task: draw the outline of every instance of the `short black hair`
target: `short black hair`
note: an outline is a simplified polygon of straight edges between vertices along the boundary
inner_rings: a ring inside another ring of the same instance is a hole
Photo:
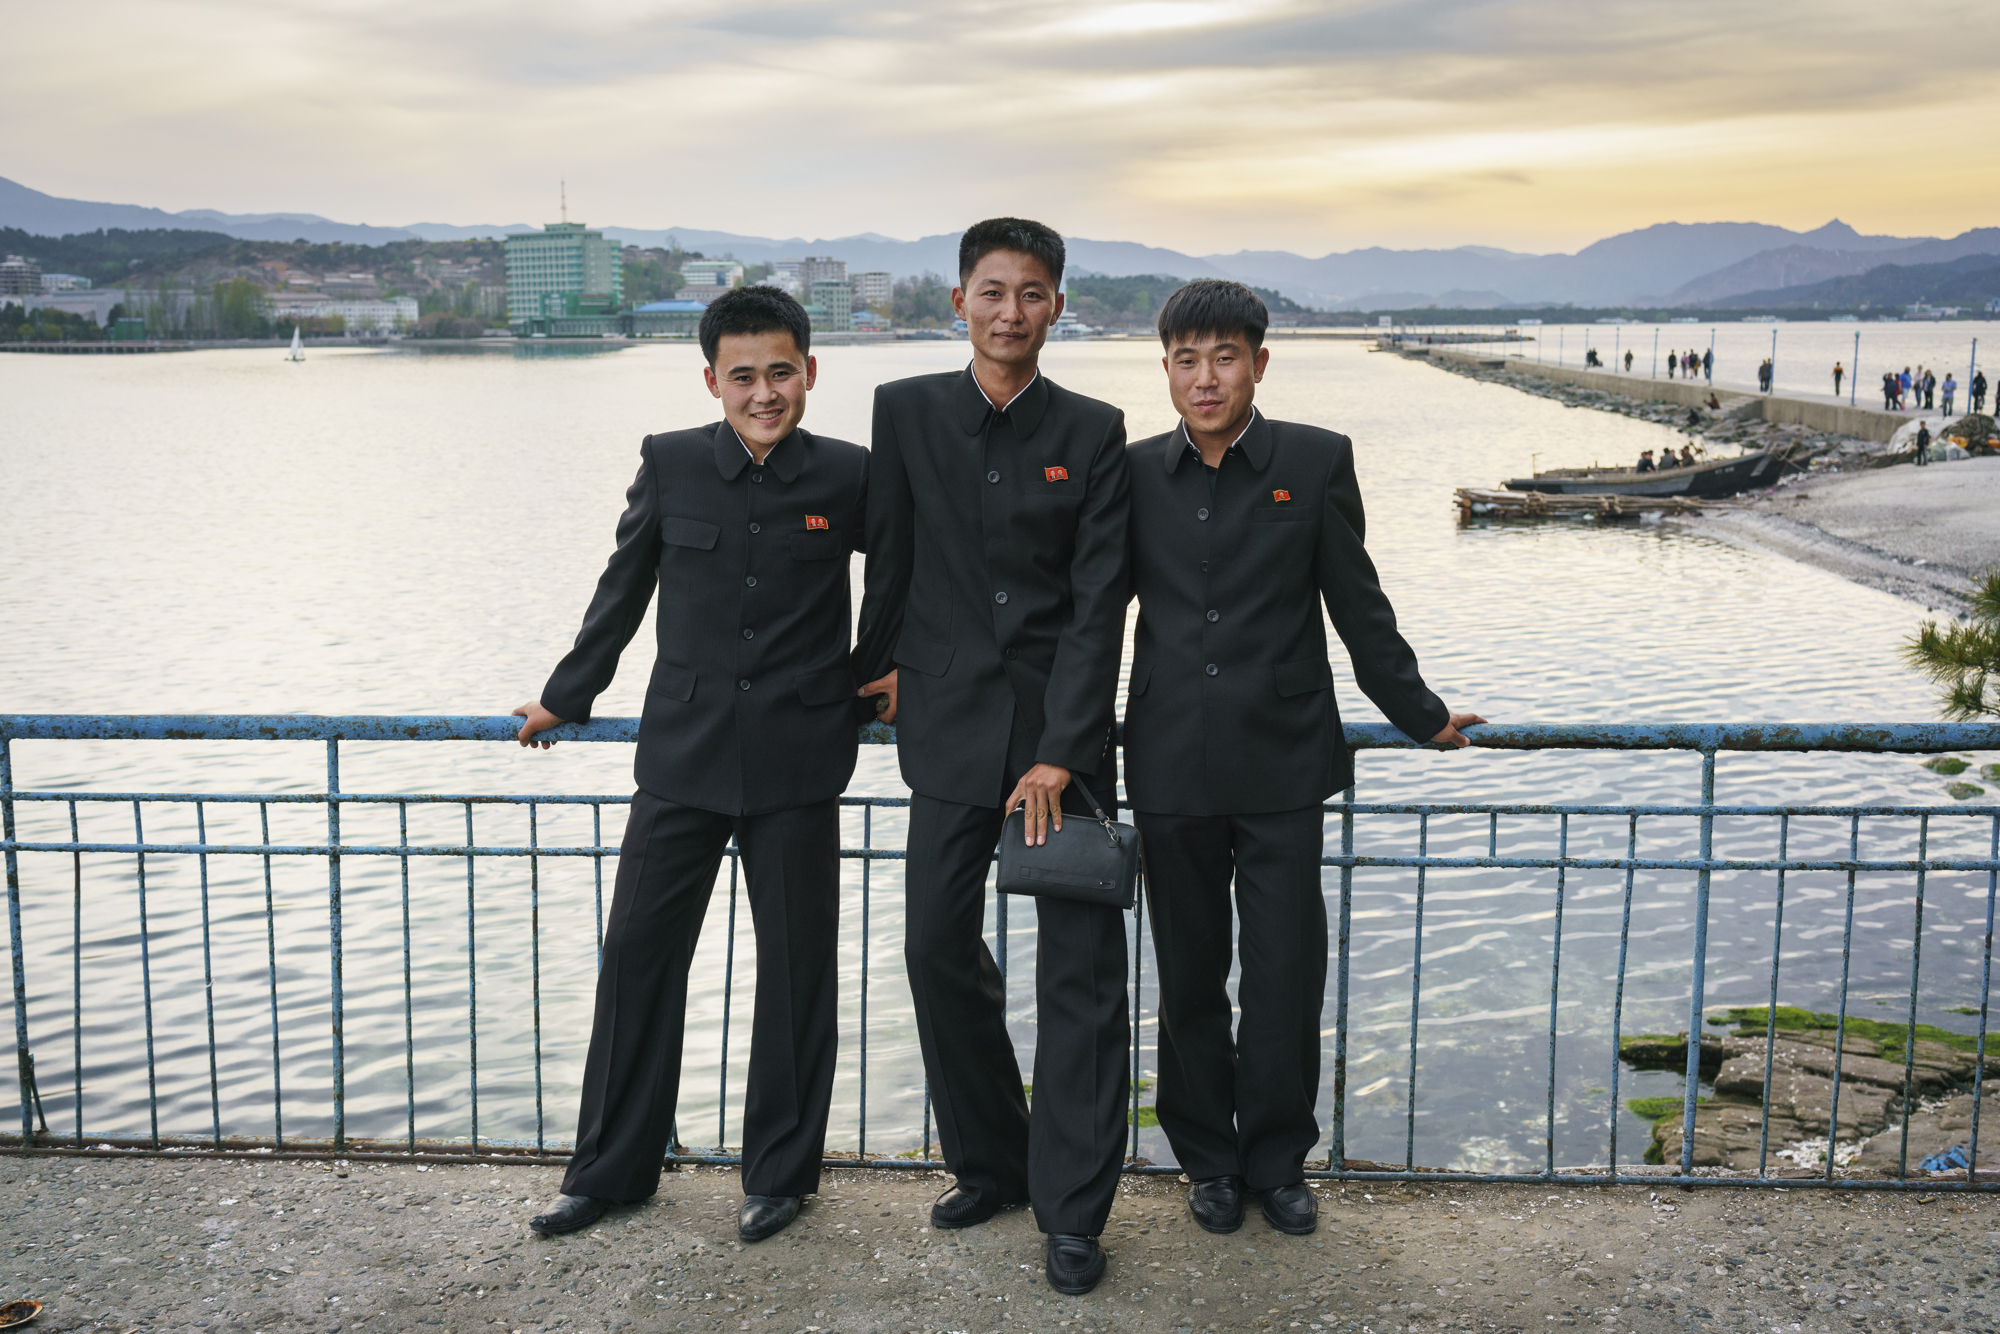
[[[1041,263],[1048,272],[1052,283],[1060,290],[1066,255],[1063,239],[1054,229],[1036,221],[1002,216],[975,223],[962,234],[959,249],[959,279],[961,288],[967,285],[979,261],[994,251],[1012,251],[1028,255]]]
[[[705,359],[712,367],[716,360],[721,339],[726,336],[782,331],[790,333],[801,356],[808,355],[811,335],[810,318],[803,306],[789,294],[776,287],[754,285],[729,289],[708,305],[699,322],[698,337]]]
[[[1177,340],[1184,344],[1203,334],[1217,338],[1241,333],[1253,350],[1261,348],[1270,320],[1265,302],[1248,286],[1230,280],[1197,279],[1174,291],[1162,306],[1157,325],[1163,347],[1170,351]]]

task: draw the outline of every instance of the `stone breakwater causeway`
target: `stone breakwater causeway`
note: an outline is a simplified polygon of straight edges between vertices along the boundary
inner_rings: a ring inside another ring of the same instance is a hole
[[[1984,572],[2000,566],[2000,456],[1962,458],[1916,469],[1908,440],[1919,420],[1930,421],[1934,437],[1945,438],[1952,426],[1931,415],[1885,412],[1683,381],[1663,381],[1432,348],[1405,352],[1444,370],[1576,407],[1609,412],[1677,429],[1707,445],[1759,449],[1789,446],[1812,457],[1808,470],[1785,477],[1774,488],[1741,496],[1737,505],[1662,521],[1737,546],[1770,551],[1935,610],[1960,615]],[[1706,406],[1711,391],[1723,406],[1717,411]]]
[[[931,1232],[927,1205],[944,1184],[935,1174],[831,1171],[792,1228],[753,1247],[733,1235],[741,1183],[733,1168],[669,1171],[653,1200],[616,1211],[588,1234],[541,1239],[524,1222],[558,1187],[557,1168],[201,1160],[94,1154],[5,1159],[0,1178],[11,1206],[0,1234],[8,1259],[0,1300],[39,1299],[44,1334],[181,1330],[366,1332],[646,1330],[1013,1334],[1217,1334],[1221,1331],[1527,1331],[1588,1326],[1604,1330],[1961,1331],[2000,1326],[2000,1201],[1980,1197],[1722,1188],[1395,1185],[1322,1187],[1320,1232],[1300,1239],[1271,1232],[1253,1210],[1240,1233],[1211,1237],[1189,1218],[1181,1185],[1157,1177],[1122,1183],[1105,1239],[1112,1260],[1104,1284],[1083,1298],[1054,1295],[1040,1273],[1041,1237],[1022,1208],[966,1232]]]

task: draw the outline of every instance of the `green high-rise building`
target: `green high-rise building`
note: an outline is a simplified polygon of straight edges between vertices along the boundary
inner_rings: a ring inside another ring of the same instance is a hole
[[[619,243],[578,223],[548,224],[542,232],[508,234],[505,240],[508,318],[517,336],[579,334],[590,330],[568,327],[580,321],[607,321],[622,305],[623,277]]]

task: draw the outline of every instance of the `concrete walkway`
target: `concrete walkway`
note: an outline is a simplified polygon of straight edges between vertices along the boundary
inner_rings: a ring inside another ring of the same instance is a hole
[[[830,1172],[798,1222],[770,1242],[744,1247],[733,1235],[740,1180],[726,1168],[671,1173],[652,1202],[614,1214],[586,1234],[543,1240],[523,1220],[556,1191],[556,1169],[195,1160],[97,1155],[0,1159],[5,1300],[32,1296],[47,1305],[35,1329],[117,1331],[514,1332],[649,1330],[1109,1334],[1113,1331],[1528,1331],[1587,1325],[1603,1330],[1987,1330],[1999,1327],[2000,1203],[1986,1197],[1543,1186],[1324,1188],[1319,1234],[1301,1239],[1274,1233],[1255,1216],[1234,1236],[1213,1237],[1192,1225],[1179,1184],[1156,1177],[1124,1183],[1108,1231],[1109,1275],[1093,1295],[1061,1298],[1042,1279],[1040,1237],[1024,1209],[961,1233],[931,1232],[925,1218],[941,1179],[887,1172]]]

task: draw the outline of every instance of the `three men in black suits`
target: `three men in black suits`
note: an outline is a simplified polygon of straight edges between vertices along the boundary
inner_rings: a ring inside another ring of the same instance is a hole
[[[1077,773],[1103,801],[1116,795],[1112,723],[1125,616],[1128,483],[1123,418],[1118,409],[1060,388],[1038,372],[1039,353],[1062,308],[1063,240],[1043,224],[1003,217],[974,225],[962,237],[954,305],[968,326],[974,357],[967,370],[884,384],[875,397],[867,537],[868,563],[856,658],[865,693],[889,697],[881,716],[898,724],[900,769],[912,792],[906,867],[906,956],[922,1052],[945,1156],[958,1180],[932,1207],[934,1227],[970,1227],[1008,1205],[1030,1200],[1046,1240],[1048,1281],[1061,1292],[1088,1292],[1106,1264],[1096,1240],[1106,1223],[1124,1147],[1128,1080],[1124,917],[1117,909],[1052,898],[1038,899],[1037,1046],[1030,1112],[1005,1020],[998,968],[980,936],[988,870],[1005,815],[1020,804],[1030,841],[1085,808],[1070,782]]]
[[[1225,1234],[1242,1225],[1244,1189],[1262,1193],[1263,1216],[1278,1230],[1301,1235],[1316,1227],[1314,1198],[1303,1182],[1303,1161],[1320,1134],[1315,1115],[1328,940],[1321,875],[1323,801],[1354,778],[1333,695],[1321,601],[1348,650],[1358,685],[1409,737],[1465,746],[1460,728],[1484,720],[1452,712],[1426,687],[1363,544],[1364,518],[1349,439],[1322,429],[1263,418],[1253,401],[1268,359],[1266,306],[1241,284],[1202,279],[1175,292],[1158,317],[1170,392],[1182,425],[1131,446],[1131,574],[1139,611],[1125,725],[1125,780],[1146,855],[1148,900],[1160,973],[1159,1121],[1191,1182],[1190,1209],[1203,1228]],[[1241,933],[1240,1023],[1231,1037],[1231,878]]]
[[[699,326],[709,389],[723,402],[722,422],[646,437],[613,552],[576,640],[534,703],[522,706],[521,743],[565,720],[586,721],[659,586],[658,650],[645,700],[636,760],[636,782],[603,949],[575,1150],[556,1206],[531,1223],[541,1233],[569,1232],[593,1223],[611,1203],[646,1199],[656,1191],[675,1116],[690,962],[721,858],[733,835],[741,854],[756,937],[758,977],[744,1118],[742,1238],[755,1242],[786,1226],[818,1183],[837,1051],[838,798],[855,768],[858,718],[850,646],[849,553],[863,544],[869,471],[867,450],[799,428],[816,371],[806,310],[775,288],[753,287],[729,291],[708,307]]]

